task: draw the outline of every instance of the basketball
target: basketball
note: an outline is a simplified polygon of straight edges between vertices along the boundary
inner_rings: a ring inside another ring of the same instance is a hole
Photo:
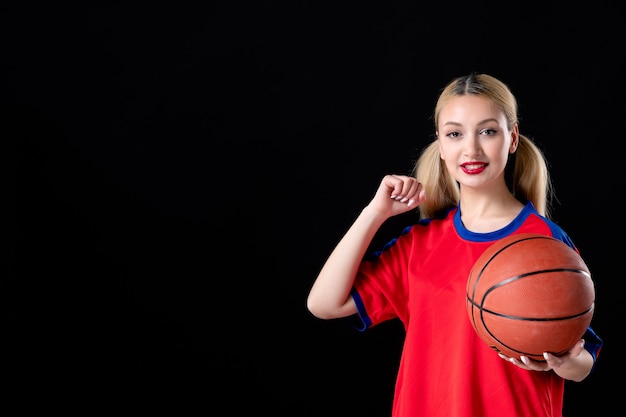
[[[578,253],[563,242],[549,236],[531,233],[523,233],[509,236],[495,242],[477,259],[469,274],[466,291],[467,295],[466,308],[469,319],[478,336],[494,350],[510,357],[518,358],[523,355],[535,360],[543,361],[543,351],[559,356],[567,352],[581,339],[590,324],[594,312],[595,298],[595,288],[589,269]]]

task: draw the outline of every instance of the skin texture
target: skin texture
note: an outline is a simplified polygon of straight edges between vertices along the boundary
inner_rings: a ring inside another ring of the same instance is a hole
[[[439,116],[440,128],[437,134],[441,156],[448,170],[461,187],[461,208],[463,224],[470,230],[476,232],[489,232],[503,227],[515,218],[524,205],[508,192],[504,178],[504,171],[507,161],[508,155],[514,153],[519,142],[519,134],[517,124],[510,131],[507,127],[506,118],[496,105],[486,98],[478,96],[461,96],[451,100],[442,110]]]

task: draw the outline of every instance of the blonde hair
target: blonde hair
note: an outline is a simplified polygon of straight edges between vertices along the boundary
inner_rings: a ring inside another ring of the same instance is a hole
[[[542,216],[549,217],[553,191],[547,162],[543,153],[531,139],[521,133],[516,153],[509,156],[505,173],[508,189],[522,203],[531,202]],[[441,215],[458,204],[460,197],[459,185],[449,173],[440,157],[438,140],[436,139],[423,149],[413,169],[413,174],[423,185],[426,195],[426,201],[419,206],[420,218],[431,218]],[[506,84],[487,74],[471,74],[454,79],[443,88],[435,107],[434,116],[435,131],[438,131],[438,117],[443,107],[454,97],[471,94],[483,96],[493,101],[505,114],[510,130],[518,121],[518,111],[517,100]]]

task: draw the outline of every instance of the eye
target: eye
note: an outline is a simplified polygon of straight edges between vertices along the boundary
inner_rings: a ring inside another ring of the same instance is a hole
[[[484,129],[480,131],[480,133],[481,135],[492,136],[496,134],[497,132],[497,130],[493,129]]]
[[[460,135],[460,133],[456,131],[453,131],[446,134],[446,137],[455,138],[459,137]]]

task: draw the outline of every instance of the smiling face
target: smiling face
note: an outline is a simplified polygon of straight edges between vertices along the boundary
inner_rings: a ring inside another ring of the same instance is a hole
[[[504,112],[486,97],[475,95],[463,95],[452,98],[441,110],[438,117],[438,130],[437,135],[439,142],[440,154],[453,178],[462,186],[478,188],[491,185],[496,181],[500,181],[499,185],[504,184],[504,170],[510,153],[515,153],[519,140],[518,125],[509,130]]]

